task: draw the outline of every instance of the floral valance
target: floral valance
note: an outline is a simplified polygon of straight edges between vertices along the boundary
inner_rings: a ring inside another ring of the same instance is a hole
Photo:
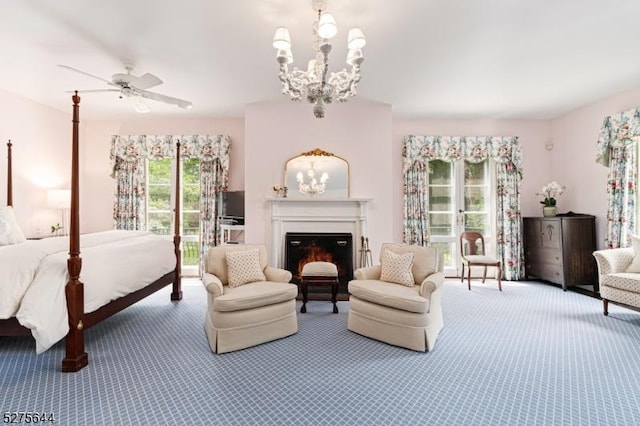
[[[501,163],[513,165],[518,173],[522,174],[522,154],[518,137],[512,136],[507,137],[447,136],[421,136],[409,135],[404,138],[403,157],[403,169],[405,173],[417,162],[425,164],[431,160],[438,159],[448,161],[453,161],[461,159],[473,162],[479,162],[489,158]]]
[[[632,109],[605,118],[600,133],[597,143],[596,152],[596,162],[608,167],[610,166],[610,149],[628,144],[632,142],[634,138],[640,136],[640,107]]]
[[[226,135],[125,135],[113,135],[110,155],[112,170],[115,166],[116,158],[129,162],[133,162],[145,159],[175,158],[176,141],[180,141],[180,153],[182,158],[198,158],[202,161],[208,161],[219,160],[224,171],[229,169],[230,138]]]

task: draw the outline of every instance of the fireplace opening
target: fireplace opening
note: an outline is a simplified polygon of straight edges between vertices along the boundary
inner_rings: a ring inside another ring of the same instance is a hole
[[[348,233],[285,233],[285,268],[292,273],[294,283],[300,284],[301,272],[305,264],[314,261],[322,261],[334,263],[337,267],[339,283],[338,294],[343,299],[348,293],[348,282],[353,279],[353,253],[352,234]],[[324,286],[310,286],[310,299],[316,292],[325,295],[330,294],[330,287]]]

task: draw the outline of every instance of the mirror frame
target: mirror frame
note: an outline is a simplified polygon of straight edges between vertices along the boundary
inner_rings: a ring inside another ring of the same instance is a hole
[[[350,198],[350,165],[347,160],[333,153],[325,151],[319,148],[316,148],[312,150],[303,152],[286,160],[284,164],[284,178],[283,180],[285,187],[288,180],[288,174],[289,172],[288,167],[291,161],[301,158],[308,157],[325,157],[333,158],[342,163],[346,166],[346,192],[344,196],[329,197],[332,198],[343,198],[347,199]],[[309,197],[303,194],[298,194],[297,186],[289,190],[289,197],[294,198],[307,198]],[[323,193],[315,196],[313,198],[322,198]],[[294,193],[299,195],[292,196]],[[295,181],[295,174],[293,178]]]

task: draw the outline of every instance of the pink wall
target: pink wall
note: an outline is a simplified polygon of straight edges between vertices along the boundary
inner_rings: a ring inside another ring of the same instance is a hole
[[[392,158],[393,154],[391,107],[385,104],[358,102],[351,102],[344,104],[332,104],[327,107],[325,119],[315,119],[310,104],[283,102],[279,103],[258,103],[248,105],[246,109],[245,140],[246,241],[255,243],[262,242],[270,244],[270,227],[266,199],[273,196],[272,185],[283,183],[284,165],[287,160],[303,152],[318,148],[331,152],[347,160],[350,165],[350,197],[371,198],[368,216],[370,245],[376,252],[382,242],[393,240],[392,226],[393,194],[398,188],[394,182]]]
[[[69,96],[69,111],[62,112],[31,101],[23,97],[0,91],[0,147],[2,160],[0,182],[0,196],[2,205],[6,204],[6,141],[11,138],[13,145],[13,203],[20,227],[27,236],[45,235],[50,233],[50,226],[60,221],[59,211],[48,208],[46,194],[48,188],[60,189],[69,187],[70,179],[70,160],[72,125],[71,118],[72,104]]]
[[[559,176],[558,181],[567,186],[567,190],[561,197],[560,203],[567,210],[596,215],[597,246],[601,249],[605,247],[606,223],[606,184],[608,172],[607,168],[595,162],[596,150],[596,144],[601,126],[605,117],[611,115],[640,106],[640,88],[612,96],[570,113],[551,121],[553,148],[552,167]]]
[[[604,247],[607,168],[595,163],[595,145],[604,116],[640,106],[640,88],[607,98],[553,120],[545,121],[510,120],[413,120],[393,119],[390,105],[353,100],[345,104],[328,105],[326,119],[314,119],[310,105],[285,102],[249,104],[244,118],[218,119],[139,118],[123,121],[81,121],[81,202],[83,210],[81,231],[88,232],[110,229],[113,186],[108,161],[111,134],[229,134],[232,142],[230,180],[230,189],[247,189],[247,242],[267,242],[266,197],[272,196],[271,185],[281,183],[285,160],[302,152],[318,147],[347,159],[351,166],[351,197],[373,198],[370,210],[371,247],[375,248],[385,241],[402,241],[402,175],[401,148],[404,135],[515,135],[520,137],[523,150],[524,174],[521,187],[523,216],[540,216],[539,198],[535,194],[547,181],[556,180],[568,188],[559,200],[560,212],[572,211],[597,215],[598,247]],[[71,100],[68,111],[59,111],[6,92],[0,92],[0,141],[4,153],[7,138],[14,141],[14,202],[20,224],[27,235],[47,235],[58,213],[46,207],[46,188],[68,187],[71,132]],[[6,199],[4,164],[0,188],[0,198]],[[550,151],[544,148],[549,142],[554,146]]]

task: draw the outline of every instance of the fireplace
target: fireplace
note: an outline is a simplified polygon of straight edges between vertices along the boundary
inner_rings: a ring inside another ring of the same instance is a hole
[[[324,261],[333,263],[337,266],[339,282],[338,294],[348,294],[347,287],[349,281],[353,279],[353,239],[351,233],[333,233],[289,232],[285,236],[285,268],[292,273],[293,277],[292,281],[299,285],[303,266],[307,263],[314,261]],[[313,292],[330,292],[329,288],[325,287],[313,288]]]
[[[314,198],[302,199],[282,198],[268,198],[269,211],[268,232],[271,247],[269,264],[277,267],[286,268],[286,263],[284,259],[286,246],[284,237],[288,233],[310,233],[314,232],[337,233],[351,233],[353,241],[360,241],[361,236],[367,236],[367,212],[370,199],[362,198],[318,199]],[[356,266],[354,249],[354,257],[351,264]]]

